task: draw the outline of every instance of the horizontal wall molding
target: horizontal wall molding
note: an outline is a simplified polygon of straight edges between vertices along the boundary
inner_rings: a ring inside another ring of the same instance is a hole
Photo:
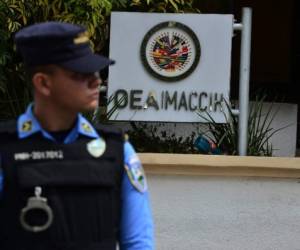
[[[138,153],[139,156],[147,174],[172,175],[191,175],[214,176],[237,176],[268,177],[291,178],[300,178],[300,158],[278,157],[264,157],[242,156],[207,155],[191,154],[175,154],[153,153]]]

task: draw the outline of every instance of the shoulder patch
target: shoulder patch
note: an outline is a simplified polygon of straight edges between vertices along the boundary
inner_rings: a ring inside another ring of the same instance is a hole
[[[145,173],[140,161],[136,155],[134,155],[129,161],[128,165],[125,165],[125,169],[127,173],[129,179],[131,183],[139,192],[144,193],[146,190],[147,192],[147,183]]]
[[[88,133],[92,132],[92,128],[90,127],[91,126],[86,123],[81,123],[81,126],[83,130],[87,133]]]
[[[25,121],[22,125],[21,130],[23,132],[30,132],[32,129],[32,121],[30,120]]]

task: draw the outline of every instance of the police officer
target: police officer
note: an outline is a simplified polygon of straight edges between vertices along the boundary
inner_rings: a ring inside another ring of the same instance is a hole
[[[146,179],[140,162],[131,144],[123,139],[122,133],[105,126],[93,126],[79,113],[97,108],[101,81],[98,72],[113,63],[110,59],[92,53],[87,32],[83,27],[61,22],[47,22],[29,26],[19,31],[15,37],[17,48],[22,54],[26,68],[32,80],[34,92],[34,101],[16,121],[3,123],[0,127],[0,162],[1,166],[0,185],[0,250],[45,250],[49,249],[72,250],[104,250],[116,249],[117,241],[121,250],[144,250],[153,249],[153,225],[149,205]]]

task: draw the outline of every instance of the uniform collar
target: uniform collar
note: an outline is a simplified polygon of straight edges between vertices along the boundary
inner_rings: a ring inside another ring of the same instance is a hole
[[[40,124],[37,120],[33,113],[33,104],[31,103],[28,107],[26,111],[26,112],[19,116],[18,121],[17,130],[18,128],[18,135],[20,139],[29,137],[30,136],[38,132],[41,132],[42,136],[53,141],[55,141],[55,140],[47,131],[42,128]],[[98,138],[99,136],[97,132],[87,119],[85,119],[79,112],[77,119],[76,125],[74,127],[66,137],[64,141],[64,143],[69,143],[73,141],[75,141],[79,134],[89,137],[94,138]]]

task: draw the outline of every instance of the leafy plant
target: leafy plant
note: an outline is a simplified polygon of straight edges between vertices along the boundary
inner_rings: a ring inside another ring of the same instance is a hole
[[[23,27],[34,23],[48,21],[62,21],[79,24],[85,26],[89,31],[93,50],[108,55],[109,21],[111,10],[120,11],[134,11],[157,12],[198,12],[194,5],[193,0],[181,1],[183,0],[166,0],[162,1],[154,0],[135,0],[131,1],[123,0],[87,0],[83,1],[73,0],[0,0],[0,97],[0,120],[16,118],[20,113],[22,113],[27,105],[32,99],[31,89],[26,78],[24,69],[20,55],[17,54],[13,39],[15,33]]]
[[[109,0],[89,0],[85,1],[65,0],[54,0],[56,1],[40,0],[36,1],[30,0],[26,1],[12,0],[0,0],[0,34],[1,38],[0,43],[0,120],[13,119],[23,112],[25,108],[32,99],[31,88],[26,79],[25,72],[20,55],[16,51],[13,39],[15,33],[23,27],[30,24],[39,22],[55,20],[60,21],[64,21],[83,25],[87,27],[89,31],[94,49],[99,52],[102,49],[108,38],[108,27],[106,22],[106,18],[110,13],[112,6]]]
[[[163,128],[163,123],[152,124],[145,122],[130,122],[132,129],[126,132],[129,136],[131,142],[134,146],[138,153],[139,152],[166,153],[197,153],[193,145],[196,133],[194,132],[189,136],[185,138],[181,136],[177,137],[175,133]]]
[[[254,102],[250,103],[250,106],[248,122],[248,136],[247,155],[256,156],[272,156],[273,148],[270,139],[275,133],[289,126],[289,125],[276,129],[272,128],[271,125],[280,108],[280,107],[274,110],[273,102],[263,114],[263,103],[266,99],[266,95],[261,97],[257,96]],[[238,155],[238,117],[233,114],[231,107],[228,102],[225,101],[225,106],[228,112],[228,116],[223,112],[225,117],[226,123],[217,123],[208,112],[202,113],[198,112],[199,116],[208,122],[208,129],[205,131],[200,131],[200,134],[205,136],[219,147],[224,154],[234,155]]]
[[[194,1],[192,0],[163,0],[165,1],[157,0],[135,0],[131,1],[130,6],[134,11],[153,12],[171,12],[178,13],[197,12],[201,12],[193,5]]]

